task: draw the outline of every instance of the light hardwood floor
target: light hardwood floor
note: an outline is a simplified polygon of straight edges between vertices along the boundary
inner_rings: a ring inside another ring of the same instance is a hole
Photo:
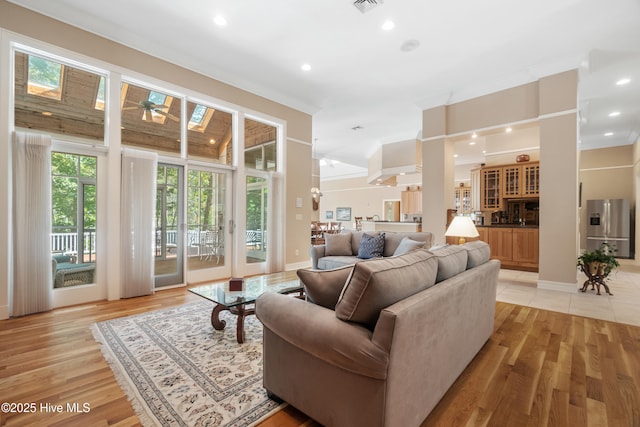
[[[640,327],[497,301],[494,334],[424,422],[423,426],[604,426],[621,427],[640,426]],[[36,403],[38,410],[32,414],[0,413],[0,425],[94,426],[109,425],[123,426],[140,425],[130,404],[117,384],[89,329],[91,323],[201,300],[184,289],[159,291],[154,296],[82,305],[0,322],[0,402]],[[318,426],[291,406],[261,423],[261,427]],[[85,403],[91,404],[88,413],[43,413],[39,404]]]

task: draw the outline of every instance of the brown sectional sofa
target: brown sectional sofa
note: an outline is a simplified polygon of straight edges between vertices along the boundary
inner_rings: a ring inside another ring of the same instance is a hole
[[[312,245],[310,250],[311,262],[311,268],[324,270],[331,269],[354,264],[359,260],[358,255],[360,243],[362,239],[363,234],[378,235],[380,232],[345,231],[338,234],[327,234],[325,237],[325,243],[321,245]],[[433,243],[433,235],[429,232],[385,232],[383,257],[393,256],[404,238],[406,237],[414,241],[419,241],[424,242],[424,248],[429,249]]]
[[[459,246],[455,245],[432,251],[420,249],[402,255],[368,260],[333,270],[299,270],[298,274],[305,286],[307,301],[273,293],[265,293],[256,301],[256,314],[264,326],[264,386],[270,394],[279,397],[325,426],[404,426],[419,426],[490,337],[493,329],[499,261],[489,259],[489,246],[479,241]]]

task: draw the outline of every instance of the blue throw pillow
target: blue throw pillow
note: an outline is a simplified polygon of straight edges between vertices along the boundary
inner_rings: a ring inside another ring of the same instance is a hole
[[[385,233],[381,233],[376,236],[372,236],[364,233],[360,242],[358,253],[358,258],[365,259],[375,258],[383,256],[385,240]]]

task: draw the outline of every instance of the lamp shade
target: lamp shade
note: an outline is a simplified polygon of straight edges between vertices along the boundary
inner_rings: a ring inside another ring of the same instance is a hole
[[[464,243],[464,238],[471,237],[475,237],[480,236],[470,216],[456,216],[451,223],[445,233],[445,236],[449,236],[460,237],[460,243]]]

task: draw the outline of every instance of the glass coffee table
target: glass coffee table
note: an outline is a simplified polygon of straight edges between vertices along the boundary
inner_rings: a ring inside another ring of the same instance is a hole
[[[245,278],[242,291],[229,291],[229,281],[198,286],[188,289],[191,292],[215,303],[211,316],[211,323],[215,330],[223,330],[227,323],[219,317],[221,311],[228,310],[237,316],[236,334],[238,343],[243,343],[245,339],[244,330],[244,317],[255,314],[255,300],[265,292],[276,292],[285,294],[298,293],[301,298],[304,294],[303,287],[296,275],[285,272],[253,277]]]

